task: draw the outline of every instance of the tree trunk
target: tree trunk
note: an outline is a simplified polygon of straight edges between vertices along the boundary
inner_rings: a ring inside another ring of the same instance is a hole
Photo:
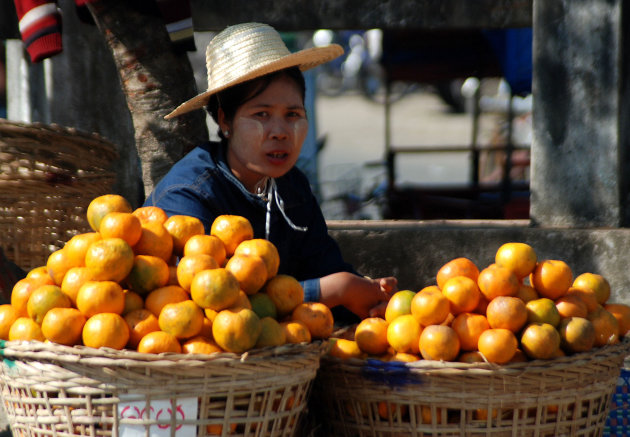
[[[185,52],[179,53],[173,50],[164,22],[154,1],[107,0],[88,3],[89,10],[111,51],[120,76],[121,82],[134,127],[136,147],[141,163],[145,195],[149,195],[158,181],[162,178],[175,162],[195,146],[209,139],[203,111],[197,111],[168,121],[162,118],[179,104],[197,94],[193,71],[189,60]]]

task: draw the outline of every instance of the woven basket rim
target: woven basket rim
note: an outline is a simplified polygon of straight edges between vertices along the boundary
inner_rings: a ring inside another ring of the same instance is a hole
[[[253,349],[242,354],[226,352],[220,352],[209,354],[162,353],[158,354],[141,353],[125,349],[119,350],[103,347],[98,349],[80,345],[74,346],[66,346],[58,344],[35,341],[12,341],[0,340],[0,356],[6,359],[15,360],[48,361],[68,363],[117,367],[154,367],[162,369],[171,366],[184,366],[193,367],[206,366],[211,364],[242,363],[255,361],[284,360],[297,359],[308,356],[316,356],[320,357],[326,353],[328,346],[327,342],[317,340],[309,343],[287,344],[281,346]]]
[[[70,136],[77,139],[88,140],[106,143],[108,145],[113,143],[98,133],[85,131],[74,127],[63,126],[56,123],[52,123],[48,124],[40,122],[35,122],[29,123],[20,121],[16,121],[0,118],[0,134],[4,132],[13,134],[23,132],[35,134],[44,132],[47,134],[67,137]],[[116,154],[115,149],[113,152]]]
[[[328,355],[322,356],[322,364],[328,364],[331,368],[353,371],[360,371],[368,367],[373,371],[392,372],[406,372],[435,375],[444,374],[452,375],[456,374],[497,375],[515,375],[548,371],[554,371],[592,363],[606,361],[613,357],[630,355],[630,336],[625,336],[619,343],[595,348],[590,351],[565,356],[549,360],[534,360],[523,362],[510,363],[501,365],[487,362],[481,363],[469,363],[426,360],[422,359],[414,362],[387,362],[376,359],[360,359],[356,358],[342,359]]]

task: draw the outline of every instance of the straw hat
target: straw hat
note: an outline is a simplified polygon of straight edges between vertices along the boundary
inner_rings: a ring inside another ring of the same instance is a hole
[[[208,89],[204,92],[178,106],[175,110],[165,116],[166,120],[191,111],[202,108],[208,103],[211,95],[234,85],[280,70],[296,66],[304,71],[329,61],[343,54],[343,48],[336,44],[320,47],[316,47],[302,50],[292,54],[283,42],[279,33],[269,25],[257,23],[245,23],[228,27],[213,38],[208,45],[206,51],[206,65],[208,73]]]

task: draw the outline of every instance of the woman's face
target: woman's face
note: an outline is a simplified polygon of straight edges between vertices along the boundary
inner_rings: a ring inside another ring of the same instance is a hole
[[[301,93],[294,81],[285,76],[279,76],[261,93],[238,108],[231,123],[224,120],[219,123],[222,130],[229,129],[228,146],[228,163],[232,171],[248,190],[253,192],[257,183],[266,176],[276,178],[284,175],[295,165],[308,129],[308,123]]]

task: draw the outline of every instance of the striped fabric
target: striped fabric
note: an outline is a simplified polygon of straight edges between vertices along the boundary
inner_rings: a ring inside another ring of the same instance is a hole
[[[33,62],[37,62],[61,52],[62,48],[61,27],[61,17],[58,11],[55,3],[43,0],[15,0],[16,11],[19,19],[19,28],[23,42],[30,57]]]
[[[19,22],[19,27],[23,42],[32,62],[37,62],[55,55],[61,52],[63,48],[62,41],[62,24],[61,15],[54,0],[14,0]],[[196,50],[193,33],[193,25],[189,0],[184,1],[176,0],[158,0],[157,2],[167,30],[170,36],[174,49],[192,51]],[[93,0],[75,0],[76,7],[82,7]]]

